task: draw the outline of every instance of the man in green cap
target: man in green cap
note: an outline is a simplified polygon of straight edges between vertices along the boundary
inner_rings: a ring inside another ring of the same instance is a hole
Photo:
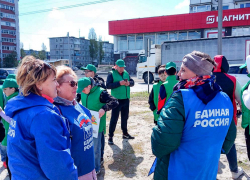
[[[9,175],[10,173],[10,172],[8,168],[7,159],[7,137],[9,128],[10,118],[4,114],[3,110],[0,106],[0,116],[2,117],[2,121],[5,128],[5,137],[2,142],[1,145],[1,161],[2,161],[4,166],[8,169]],[[12,98],[18,95],[19,93],[18,86],[16,80],[17,79],[13,79],[9,78],[4,81],[2,88],[6,97],[7,101]]]
[[[165,67],[166,67],[165,65],[161,65],[158,70],[158,74],[160,79],[159,81],[153,84],[153,87],[149,96],[149,98],[148,102],[150,106],[151,111],[153,111],[154,118],[154,122],[157,126],[157,122],[159,115],[158,113],[157,115],[158,107],[158,98],[161,85],[166,81],[167,76],[165,71],[166,71]]]
[[[96,86],[93,79],[88,77],[85,77],[78,80],[78,86],[77,93],[81,93],[81,99],[82,105],[91,110],[99,112],[100,121],[99,128],[98,136],[97,138],[93,138],[94,145],[95,161],[95,169],[98,174],[100,171],[100,166],[103,160],[102,148],[104,148],[105,141],[102,141],[102,138],[106,132],[106,112],[118,106],[118,100],[112,96],[108,94],[108,92],[104,89],[99,86]]]
[[[81,70],[84,70],[85,74],[86,77],[90,77],[94,79],[96,87],[97,86],[99,86],[103,88],[104,89],[106,89],[105,82],[103,79],[104,78],[102,78],[96,74],[96,67],[94,65],[90,64],[88,64],[85,68],[81,68]]]
[[[166,82],[165,82],[161,85],[159,93],[158,108],[157,114],[161,114],[160,113],[166,102],[170,97],[173,92],[173,88],[178,82],[178,80],[176,80],[176,64],[173,62],[168,62],[166,65],[166,69],[165,74],[167,75]]]
[[[106,90],[105,82],[103,78],[102,78],[96,74],[96,67],[92,64],[88,64],[85,68],[81,68],[81,70],[84,70],[85,74],[86,77],[90,77],[93,78],[94,82],[95,82],[95,86],[98,86]],[[101,155],[102,153],[101,157],[103,163],[103,158],[104,150],[105,138],[103,133],[102,136],[102,146],[101,150],[102,148]],[[76,100],[79,102],[81,98],[81,94],[77,94]]]
[[[111,95],[118,99],[119,104],[117,107],[112,110],[110,123],[109,128],[109,138],[108,142],[110,145],[114,145],[113,140],[114,133],[119,116],[120,111],[121,113],[121,128],[123,132],[123,139],[134,139],[134,137],[129,134],[128,133],[127,127],[127,123],[129,115],[129,111],[130,87],[134,86],[134,81],[130,76],[128,72],[124,69],[126,67],[125,62],[121,59],[116,60],[116,64],[113,68],[109,73],[107,77],[107,82],[106,84],[108,89],[111,89]]]

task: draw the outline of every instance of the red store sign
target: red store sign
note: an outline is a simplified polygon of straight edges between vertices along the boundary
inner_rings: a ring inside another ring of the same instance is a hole
[[[209,12],[194,13],[174,15],[164,16],[146,18],[123,20],[109,21],[109,35],[129,34],[150,33],[169,31],[193,30],[198,29],[216,28],[218,23],[218,11],[207,11]],[[250,26],[250,8],[243,8],[239,9],[223,10],[223,27]]]

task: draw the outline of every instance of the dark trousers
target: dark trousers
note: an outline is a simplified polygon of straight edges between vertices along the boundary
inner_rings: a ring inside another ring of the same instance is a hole
[[[235,143],[230,150],[228,154],[226,154],[227,159],[228,159],[230,170],[232,172],[233,172],[237,173],[238,171],[237,157],[237,153],[235,145]]]
[[[119,105],[115,108],[112,110],[110,123],[109,128],[109,137],[113,137],[114,136],[114,132],[116,128],[116,127],[120,112],[121,112],[121,128],[123,132],[123,134],[127,134],[128,133],[127,128],[127,123],[129,115],[129,99],[125,99],[119,100],[118,98]]]
[[[101,157],[102,159],[104,154],[105,140],[104,133],[102,133],[101,144]]]
[[[9,179],[11,180],[11,174],[8,163],[8,157],[7,155],[6,160],[7,170],[9,175]]]
[[[249,162],[250,160],[250,137],[249,130],[249,126],[247,126],[245,130],[245,137],[247,149],[247,151]]]

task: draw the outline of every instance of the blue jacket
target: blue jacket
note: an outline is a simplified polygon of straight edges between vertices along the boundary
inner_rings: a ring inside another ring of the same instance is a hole
[[[219,160],[220,152],[224,153],[228,153],[234,143],[236,136],[236,127],[234,121],[232,121],[233,111],[231,100],[226,94],[222,92],[219,86],[212,80],[201,85],[193,87],[190,89],[182,89],[173,93],[171,97],[167,102],[165,106],[162,110],[157,125],[153,128],[153,132],[151,138],[152,149],[153,153],[157,158],[154,174],[154,179],[159,180],[177,180],[182,179],[189,180],[200,179],[198,180],[212,179],[216,179],[217,169]]]
[[[69,124],[72,138],[71,141],[71,153],[73,160],[74,158],[74,163],[77,167],[79,177],[83,175],[87,174],[94,170],[95,166],[94,161],[94,157],[93,136],[93,132],[91,120],[90,121],[91,116],[90,112],[88,109],[77,103],[76,105],[64,105],[61,100],[61,103],[59,98],[56,98],[54,104],[59,107],[60,110],[63,116],[69,120]]]
[[[56,107],[43,97],[31,93],[31,94],[25,97],[20,95],[10,100],[7,104],[5,108],[6,115],[12,118],[8,134],[8,149],[7,149],[9,160],[9,167],[12,174],[12,180],[24,180],[31,179],[42,180],[46,179],[57,180],[74,180],[78,179],[77,171],[70,154],[70,137],[69,128],[67,120],[58,115],[60,112]]]

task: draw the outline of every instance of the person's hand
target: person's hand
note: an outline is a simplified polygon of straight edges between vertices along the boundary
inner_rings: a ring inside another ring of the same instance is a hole
[[[125,86],[129,86],[130,84],[129,80],[128,82],[127,80]]]
[[[99,118],[101,118],[105,113],[106,112],[102,109],[100,109],[99,112]]]
[[[0,112],[4,111],[3,110],[0,106]]]
[[[122,80],[121,82],[120,80],[120,85],[125,85],[126,83],[126,81]]]

